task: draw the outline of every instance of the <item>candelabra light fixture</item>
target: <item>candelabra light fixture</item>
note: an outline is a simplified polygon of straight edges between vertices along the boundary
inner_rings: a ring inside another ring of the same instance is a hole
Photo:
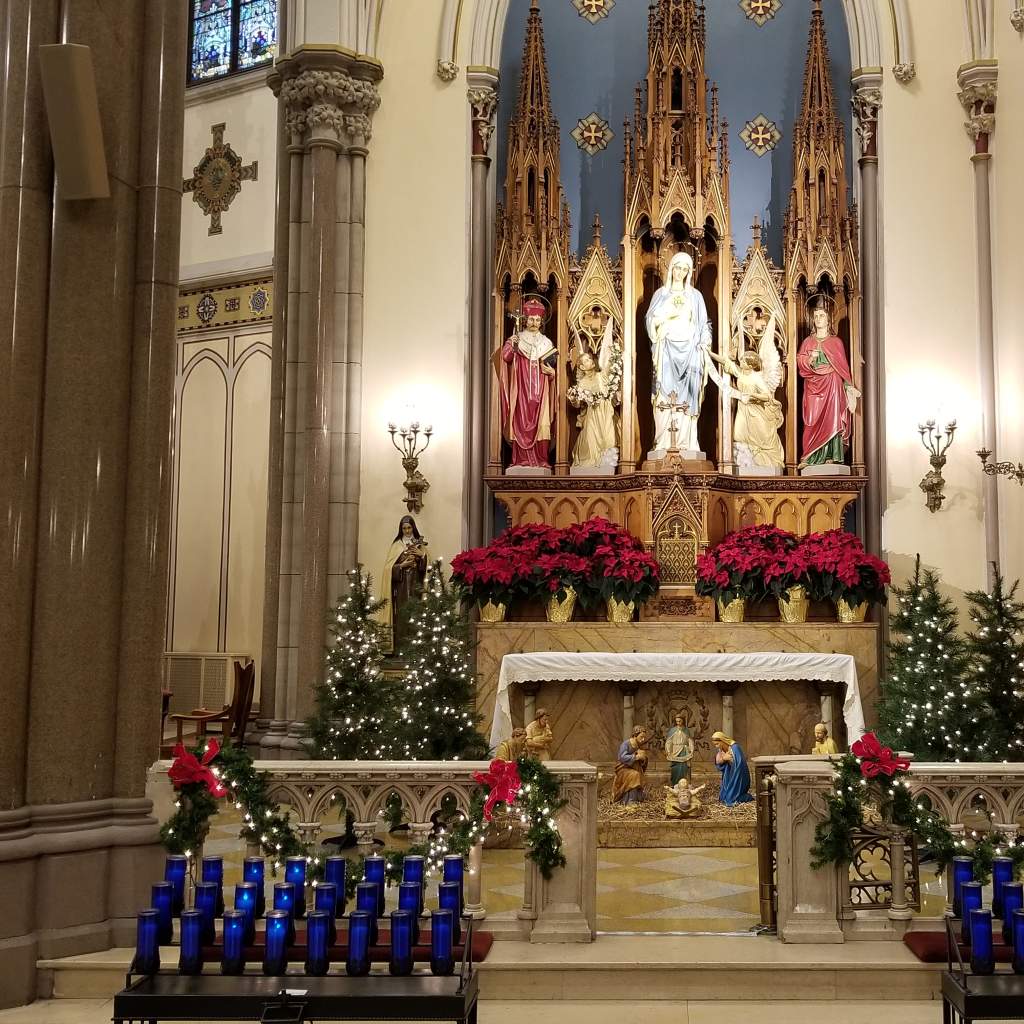
[[[956,427],[956,420],[947,423],[944,432],[936,427],[936,420],[930,419],[918,427],[923,447],[929,452],[930,470],[920,482],[920,487],[926,496],[926,507],[933,513],[939,511],[945,498],[944,491],[945,481],[942,475],[942,471],[946,463],[946,452],[952,443]]]
[[[404,484],[406,491],[405,503],[410,513],[420,513],[423,507],[423,497],[430,485],[418,468],[419,458],[429,445],[433,430],[432,426],[428,425],[422,427],[417,420],[405,425],[397,426],[393,423],[388,423],[388,429],[393,445],[402,457],[402,464],[406,474]]]
[[[981,461],[984,473],[991,476],[1007,476],[1024,486],[1024,464],[1019,463],[1015,464],[1009,461],[988,461],[992,454],[990,450],[982,449],[976,452]]]

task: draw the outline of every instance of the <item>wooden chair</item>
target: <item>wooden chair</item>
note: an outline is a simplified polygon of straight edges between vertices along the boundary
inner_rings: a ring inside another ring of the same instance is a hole
[[[237,660],[234,664],[234,688],[231,702],[219,711],[204,709],[194,709],[190,714],[176,713],[169,716],[177,725],[176,743],[183,743],[183,728],[188,721],[196,724],[196,745],[206,738],[209,726],[219,723],[222,743],[226,745],[242,746],[253,702],[255,678],[255,663],[250,661],[244,668]]]

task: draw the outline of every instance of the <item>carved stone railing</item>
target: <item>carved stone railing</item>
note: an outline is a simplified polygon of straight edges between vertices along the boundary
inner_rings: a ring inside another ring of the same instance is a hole
[[[434,828],[437,812],[468,811],[471,794],[477,785],[472,774],[488,769],[488,762],[442,762],[294,761],[256,761],[255,768],[269,775],[270,797],[288,809],[305,843],[316,843],[325,822],[337,822],[342,807],[353,815],[358,844],[368,850],[377,831],[385,829],[384,810],[394,796],[399,800],[414,843],[425,839]],[[593,941],[596,925],[597,800],[598,776],[595,766],[582,762],[548,762],[547,767],[559,781],[566,805],[556,816],[567,864],[546,881],[532,860],[525,860],[523,903],[513,920],[489,921],[486,929],[501,938],[528,939],[535,942]],[[170,762],[162,761],[150,768],[147,796],[154,801],[154,812],[161,822],[173,814],[173,793],[166,775]],[[481,845],[471,850],[466,890],[466,910],[481,919],[486,916]]]
[[[879,825],[870,831],[887,849],[888,881],[880,876],[872,880],[878,890],[868,904],[854,894],[861,868],[827,868],[815,871],[810,866],[810,852],[816,825],[827,817],[827,796],[832,787],[833,771],[827,759],[808,757],[754,759],[759,793],[769,793],[775,843],[775,910],[779,937],[788,942],[839,942],[855,938],[900,938],[915,918],[915,897],[919,897],[919,880],[913,875],[917,857],[907,850],[911,839],[904,831]],[[956,833],[994,831],[1010,838],[1017,836],[1024,813],[1024,764],[978,763],[951,764],[915,763],[906,778],[917,801],[941,815]],[[929,919],[917,917],[915,927],[929,927]],[[869,834],[861,845],[867,850]],[[946,893],[951,892],[947,874]]]

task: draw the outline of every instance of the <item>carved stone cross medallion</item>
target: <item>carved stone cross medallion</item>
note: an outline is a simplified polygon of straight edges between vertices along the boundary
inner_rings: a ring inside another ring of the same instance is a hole
[[[221,215],[229,206],[241,189],[241,181],[258,179],[258,161],[243,166],[242,160],[229,144],[224,142],[225,123],[211,125],[212,145],[206,149],[204,156],[195,167],[193,177],[183,181],[183,193],[193,193],[193,199],[210,219],[209,235],[222,233]]]

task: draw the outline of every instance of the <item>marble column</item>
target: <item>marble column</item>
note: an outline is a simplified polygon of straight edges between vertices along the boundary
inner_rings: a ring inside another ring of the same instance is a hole
[[[884,353],[882,347],[881,295],[882,291],[879,244],[878,161],[878,120],[882,97],[881,86],[882,77],[880,70],[859,70],[853,77],[853,103],[859,140],[861,256],[860,276],[863,301],[863,350],[865,366],[862,413],[864,426],[865,464],[868,478],[863,499],[863,535],[867,551],[879,557],[882,552],[881,528],[884,505],[885,466],[883,381],[884,377]]]
[[[622,740],[630,738],[635,724],[635,698],[639,688],[637,684],[620,683],[619,688],[622,695]]]
[[[995,126],[998,67],[995,60],[983,60],[964,65],[958,70],[959,98],[967,114],[966,130],[973,143],[972,161],[974,168],[975,202],[979,377],[982,412],[982,447],[997,454],[997,415],[993,317],[990,177],[991,139]],[[999,512],[997,478],[984,473],[982,477],[985,529],[985,549],[989,586],[994,582],[994,568],[1000,560]]]
[[[491,161],[490,146],[497,104],[497,74],[491,68],[468,71],[469,88],[467,94],[471,110],[471,239],[469,356],[466,375],[467,407],[465,441],[465,490],[468,506],[466,543],[468,547],[482,546],[488,534],[490,499],[483,477],[486,467],[488,439],[487,425],[489,370],[488,307],[490,268],[488,178]]]
[[[734,696],[740,684],[732,681],[720,681],[715,684],[720,693],[722,706],[722,721],[721,730],[727,737],[734,738]]]

